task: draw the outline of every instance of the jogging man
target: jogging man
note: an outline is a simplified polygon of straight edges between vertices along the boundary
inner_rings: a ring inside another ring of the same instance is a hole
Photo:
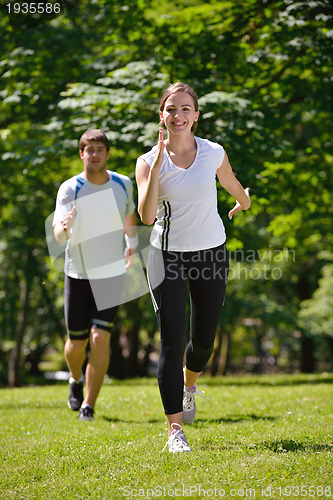
[[[100,129],[86,131],[80,139],[79,148],[80,157],[83,161],[84,171],[64,182],[59,188],[53,222],[55,239],[62,244],[66,244],[65,257],[65,318],[68,336],[64,349],[65,357],[70,373],[68,407],[75,411],[79,411],[79,420],[92,420],[96,400],[109,364],[111,328],[122,296],[124,277],[138,243],[135,208],[132,196],[133,188],[130,179],[123,175],[107,170],[110,144],[106,136]],[[86,358],[86,348],[90,341],[90,352],[85,375],[86,393],[84,398],[82,366]],[[125,252],[123,248],[124,231],[126,244]]]

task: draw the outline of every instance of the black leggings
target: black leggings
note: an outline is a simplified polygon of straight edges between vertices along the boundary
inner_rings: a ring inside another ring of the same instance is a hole
[[[161,336],[161,348],[157,374],[159,387],[165,414],[174,414],[182,411],[183,387],[183,364],[184,352],[186,348],[186,367],[193,372],[201,372],[206,365],[213,351],[215,336],[224,301],[228,271],[228,256],[225,244],[214,248],[200,251],[182,252],[171,252],[158,250],[151,246],[148,262],[148,274],[153,301]],[[190,294],[191,315],[190,322],[190,328],[191,340],[186,347],[186,308],[188,292],[188,287]],[[159,285],[161,270],[163,264],[165,276],[163,280]]]

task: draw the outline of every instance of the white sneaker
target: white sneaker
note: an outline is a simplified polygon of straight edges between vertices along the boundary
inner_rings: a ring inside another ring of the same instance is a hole
[[[192,450],[187,443],[186,437],[180,425],[176,423],[172,423],[171,426],[172,432],[167,442],[162,451],[163,452],[168,445],[169,447],[169,452],[173,453],[180,452],[189,452]]]
[[[182,420],[184,424],[190,424],[194,421],[196,413],[195,395],[209,399],[204,395],[204,391],[198,391],[196,383],[193,389],[189,389],[184,386],[183,401],[183,405]]]

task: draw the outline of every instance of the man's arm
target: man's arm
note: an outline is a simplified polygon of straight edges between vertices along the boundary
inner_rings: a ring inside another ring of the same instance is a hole
[[[72,210],[66,214],[66,215],[63,221],[56,223],[55,227],[54,228],[54,234],[56,239],[58,243],[63,244],[69,239],[69,233],[74,223],[76,209],[75,205]]]
[[[124,221],[124,225],[125,233],[130,238],[134,238],[137,234],[137,219],[135,211],[130,216],[126,216]]]

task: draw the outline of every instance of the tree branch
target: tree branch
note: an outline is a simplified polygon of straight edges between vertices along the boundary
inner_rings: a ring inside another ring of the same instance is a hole
[[[270,86],[270,85],[278,80],[296,59],[298,57],[306,52],[306,48],[303,48],[303,49],[294,54],[294,55],[278,73],[274,76],[273,76],[271,80],[265,83],[256,89],[252,92],[251,97],[256,94],[262,89]]]

